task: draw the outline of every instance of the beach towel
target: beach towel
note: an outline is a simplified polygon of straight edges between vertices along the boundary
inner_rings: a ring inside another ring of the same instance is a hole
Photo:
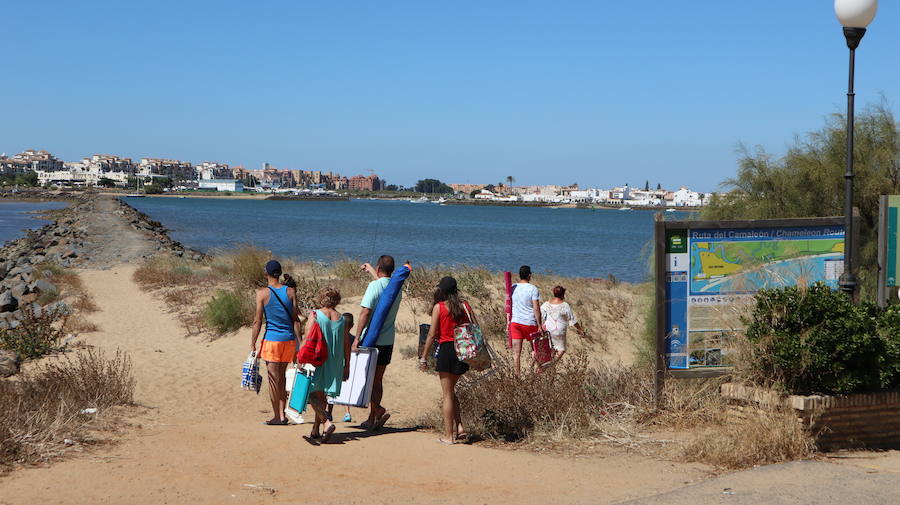
[[[374,310],[360,345],[362,347],[374,347],[377,341],[387,317],[393,304],[401,290],[405,281],[410,274],[411,270],[408,265],[404,265],[393,272],[389,282],[382,293]]]
[[[243,364],[242,371],[241,388],[250,391],[254,391],[258,394],[261,388],[262,378],[259,372],[259,360],[255,352],[251,352]]]

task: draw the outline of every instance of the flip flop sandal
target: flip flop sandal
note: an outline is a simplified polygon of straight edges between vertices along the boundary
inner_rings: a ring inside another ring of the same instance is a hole
[[[284,426],[288,425],[288,422],[286,419],[279,421],[274,421],[274,422],[270,420],[268,421],[264,421],[263,424],[269,426]]]
[[[325,430],[326,431],[322,434],[321,443],[327,443],[330,439],[337,427],[333,424],[331,424],[331,426]]]
[[[367,421],[363,421],[365,422],[360,423],[359,428],[366,430],[372,429],[372,424]]]
[[[470,435],[469,433],[464,431],[457,434],[456,437],[457,440],[465,440],[469,439]]]
[[[439,438],[435,441],[441,444],[453,446],[451,445],[455,445],[455,443],[453,442],[449,442],[443,439],[443,438]]]
[[[385,425],[386,421],[392,416],[388,413],[384,413],[383,415],[376,420],[372,427],[372,430],[376,430],[381,428]]]

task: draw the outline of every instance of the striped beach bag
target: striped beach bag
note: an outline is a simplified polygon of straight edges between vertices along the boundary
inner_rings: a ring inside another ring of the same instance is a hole
[[[242,369],[241,388],[250,391],[254,391],[258,394],[260,390],[262,382],[262,378],[259,372],[259,360],[255,352],[251,352],[243,364]]]

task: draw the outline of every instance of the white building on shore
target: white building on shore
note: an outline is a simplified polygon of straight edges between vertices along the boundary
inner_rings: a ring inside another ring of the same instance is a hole
[[[199,189],[204,190],[226,191],[235,192],[243,192],[243,184],[240,180],[232,179],[201,179],[199,182]]]

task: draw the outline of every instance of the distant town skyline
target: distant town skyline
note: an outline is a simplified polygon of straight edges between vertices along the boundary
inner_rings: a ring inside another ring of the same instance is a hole
[[[391,182],[410,186],[421,173],[456,183],[497,182],[512,174],[521,184],[577,182],[585,186],[631,183],[685,184],[709,192],[737,171],[735,144],[762,145],[778,156],[795,135],[818,129],[828,114],[843,111],[848,52],[830,2],[761,0],[756,2],[631,3],[578,0],[563,3],[502,1],[441,4],[400,1],[384,4],[353,1],[337,3],[275,2],[265,5],[200,1],[183,4],[98,2],[50,2],[13,2],[6,6],[4,67],[16,77],[0,81],[0,97],[6,121],[0,122],[0,136],[9,155],[30,148],[45,149],[68,161],[85,156],[84,147],[134,158],[150,156],[258,167],[265,161],[275,166],[365,174],[372,169]],[[900,25],[900,6],[884,1],[857,54],[857,105],[900,99],[900,42],[891,27]]]

